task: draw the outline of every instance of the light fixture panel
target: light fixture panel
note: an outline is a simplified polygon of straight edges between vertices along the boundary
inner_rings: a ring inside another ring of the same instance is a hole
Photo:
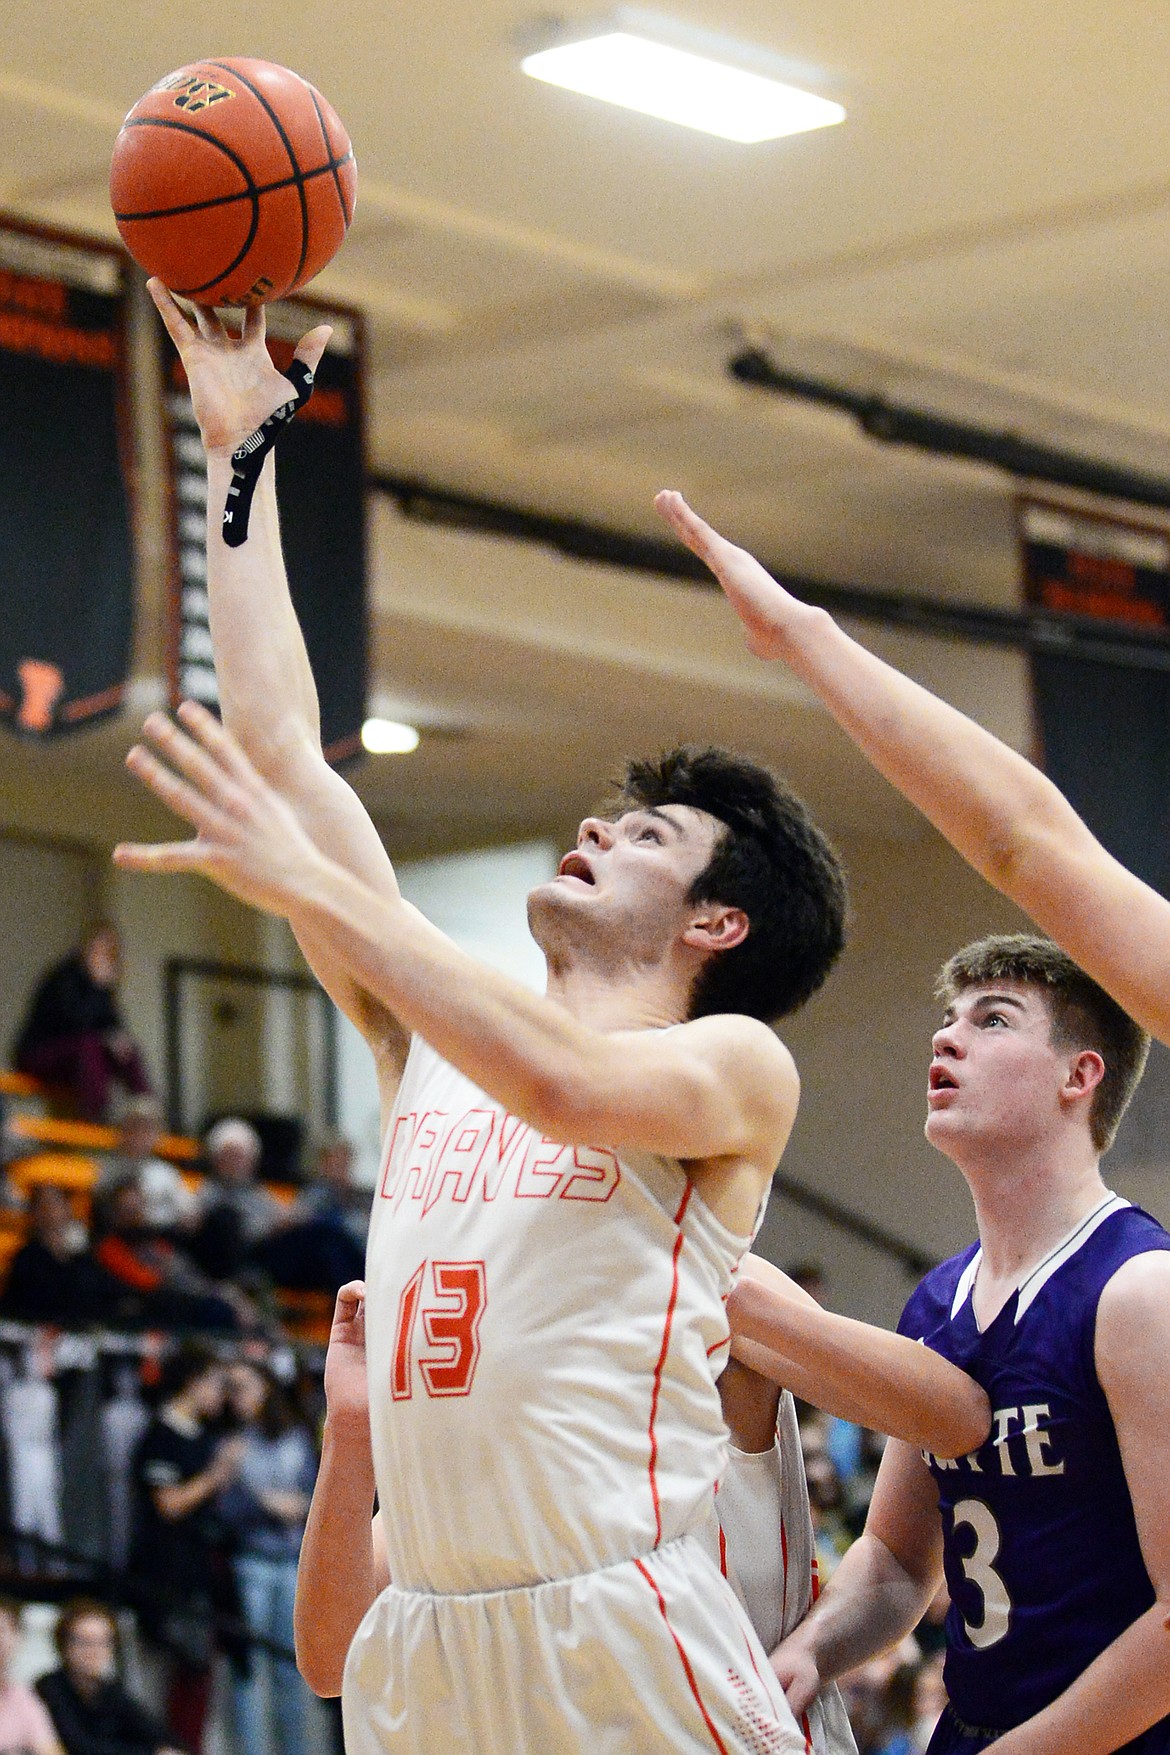
[[[523,72],[554,85],[738,143],[755,143],[840,123],[846,116],[841,105],[765,75],[624,28],[612,28],[582,39],[558,43],[530,54],[521,62]]]

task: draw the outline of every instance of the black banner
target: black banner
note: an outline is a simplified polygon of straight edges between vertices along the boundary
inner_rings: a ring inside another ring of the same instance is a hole
[[[322,741],[328,758],[337,763],[357,753],[365,711],[367,676],[366,564],[362,322],[357,312],[293,298],[267,307],[269,349],[278,367],[287,364],[302,333],[322,320],[333,324],[334,334],[316,372],[314,395],[280,439],[276,462],[283,545],[291,593],[304,634],[320,702]],[[218,698],[209,627],[206,564],[206,473],[203,452],[181,364],[160,324],[159,332],[166,362],[166,409],[171,481],[173,555],[169,682],[172,705],[189,696],[215,708]]]
[[[1034,701],[1045,770],[1108,849],[1133,872],[1162,893],[1170,895],[1170,672],[1075,659],[1055,653],[1032,657]],[[1170,531],[1047,503],[1021,502],[1020,527],[1025,589],[1028,600],[1068,614],[1159,629],[1170,627]],[[1111,1163],[1170,1166],[1170,1053],[1155,1044],[1145,1079],[1123,1124]]]
[[[6,222],[0,229],[0,604],[0,717],[26,736],[43,736],[72,728],[120,707],[131,660],[134,588],[125,419],[126,299],[121,252]]]

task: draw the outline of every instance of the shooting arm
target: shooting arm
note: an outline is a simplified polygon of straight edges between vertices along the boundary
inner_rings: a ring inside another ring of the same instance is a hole
[[[1074,1747],[1080,1755],[1109,1755],[1170,1714],[1170,1521],[1165,1513],[1170,1495],[1170,1388],[1165,1365],[1170,1339],[1170,1254],[1157,1253],[1131,1259],[1120,1269],[1103,1292],[1098,1309],[1096,1352],[1098,1374],[1113,1416],[1145,1562],[1157,1598],[1152,1607],[1120,1634],[1050,1706],[991,1745],[995,1755],[1061,1755]]]
[[[753,559],[698,519],[677,493],[659,495],[659,509],[686,544],[713,570],[744,623],[752,651],[781,660],[814,692],[878,770],[918,808],[977,871],[1024,910],[1150,1032],[1170,1041],[1170,903],[1128,872],[1102,848],[1055,786],[1029,762],[971,720],[866,650],[841,630],[827,613],[798,602]]]
[[[233,549],[224,543],[221,520],[232,474],[231,452],[293,393],[267,354],[262,309],[246,314],[239,337],[230,333],[213,314],[199,311],[192,322],[156,281],[150,282],[151,293],[185,366],[207,454],[208,486],[207,562],[211,629],[222,716],[258,770],[288,802],[311,837],[380,894],[398,895],[393,869],[371,820],[349,785],[329,767],[322,752],[317,694],[303,637],[290,596],[281,545],[275,485],[275,454],[267,456],[253,501],[247,541]],[[400,1066],[407,1045],[401,1031],[334,963],[327,945],[304,933],[300,948],[331,996],[368,1039],[376,1055]],[[315,368],[328,339],[328,329],[318,327],[303,339],[296,354]]]
[[[933,1351],[898,1334],[828,1312],[771,1264],[751,1255],[728,1304],[733,1356],[813,1405],[945,1457],[962,1456],[983,1442],[990,1431],[991,1411],[987,1395],[971,1377]]]

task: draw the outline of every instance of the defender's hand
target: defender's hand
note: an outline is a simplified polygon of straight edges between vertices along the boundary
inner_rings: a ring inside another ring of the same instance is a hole
[[[148,281],[149,292],[180,355],[188,380],[194,409],[208,455],[228,455],[294,394],[292,384],[277,370],[265,345],[265,315],[263,305],[246,308],[239,335],[232,335],[215,311],[195,305],[193,318],[187,315],[159,279]],[[332,332],[327,324],[308,331],[295,350],[296,357],[315,370]]]
[[[655,498],[655,508],[689,549],[710,568],[743,623],[749,649],[756,655],[765,658],[783,657],[783,637],[794,618],[809,614],[808,607],[783,588],[749,552],[730,543],[696,514],[676,490],[662,490]]]
[[[324,1382],[328,1416],[332,1421],[368,1423],[369,1416],[364,1304],[365,1283],[357,1279],[342,1286],[338,1292],[325,1363]]]
[[[229,732],[200,704],[187,701],[178,710],[183,730],[161,713],[151,714],[143,731],[167,762],[142,745],[134,745],[126,759],[127,768],[166,804],[198,831],[194,841],[155,845],[118,845],[113,860],[122,868],[150,873],[191,872],[203,874],[242,900],[276,915],[286,915],[329,865],[286,803],[260,776]]]
[[[772,1668],[784,1691],[790,1707],[797,1718],[812,1704],[821,1689],[821,1679],[816,1661],[811,1652],[801,1646],[798,1631],[781,1643],[771,1655]]]

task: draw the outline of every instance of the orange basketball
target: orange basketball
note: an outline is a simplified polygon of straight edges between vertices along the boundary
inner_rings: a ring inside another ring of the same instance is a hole
[[[130,110],[116,139],[110,177],[111,200],[121,238],[139,264],[175,292],[203,305],[251,305],[282,297],[315,276],[338,250],[354,213],[357,171],[350,141],[334,110],[309,83],[282,66],[251,58],[228,57],[189,64],[156,83]]]

